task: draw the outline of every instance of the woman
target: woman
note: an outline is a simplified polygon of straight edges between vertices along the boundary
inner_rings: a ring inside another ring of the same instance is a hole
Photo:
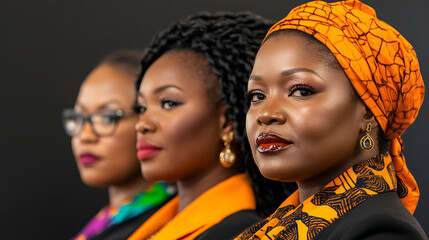
[[[269,25],[267,21],[251,13],[201,13],[173,24],[155,37],[144,55],[142,62],[142,69],[137,86],[139,90],[137,99],[140,106],[140,117],[136,126],[138,142],[138,156],[141,163],[143,175],[146,179],[153,181],[176,181],[178,189],[178,196],[169,202],[142,225],[129,239],[187,239],[231,239],[248,227],[260,220],[260,216],[255,212],[255,208],[262,213],[272,212],[289,190],[280,183],[268,183],[259,175],[251,157],[247,153],[248,145],[244,138],[245,132],[244,122],[246,102],[244,96],[248,78],[255,54]],[[243,170],[249,171],[256,195],[262,197],[255,200],[251,183]],[[281,197],[273,198],[275,192]]]
[[[358,1],[328,3],[317,1],[300,6],[292,10],[287,17],[272,27],[258,52],[248,85],[248,92],[251,103],[247,116],[247,132],[255,162],[264,176],[273,180],[297,183],[298,189],[268,218],[245,232],[236,239],[427,239],[423,230],[412,214],[415,209],[419,194],[416,182],[405,165],[400,136],[416,117],[424,96],[424,86],[415,52],[410,44],[392,27],[376,18],[374,10]]]
[[[135,98],[134,80],[139,68],[140,51],[120,51],[107,56],[87,77],[81,87],[74,108],[64,110],[63,115],[64,126],[66,131],[72,138],[72,147],[80,174],[83,182],[90,186],[109,189],[109,205],[104,207],[83,229],[74,239],[125,239],[169,198],[171,194],[167,190],[167,185],[160,183],[153,184],[145,180],[142,176],[136,154],[136,134],[134,128],[137,118],[133,106]]]

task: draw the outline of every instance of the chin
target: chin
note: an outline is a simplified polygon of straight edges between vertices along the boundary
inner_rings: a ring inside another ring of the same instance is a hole
[[[111,181],[110,181],[104,177],[98,176],[94,176],[94,174],[87,174],[81,173],[81,179],[84,184],[92,187],[101,188],[107,188],[111,185]]]
[[[278,166],[274,164],[267,164],[267,162],[262,163],[257,161],[256,160],[257,167],[258,165],[259,170],[264,177],[271,180],[283,182],[295,182],[295,178],[290,178],[287,173],[292,171],[293,170],[288,170]]]
[[[145,165],[146,164],[141,164],[141,172],[145,180],[153,182],[160,181],[166,181],[166,177],[164,173],[159,171],[159,169],[154,169],[149,166]]]

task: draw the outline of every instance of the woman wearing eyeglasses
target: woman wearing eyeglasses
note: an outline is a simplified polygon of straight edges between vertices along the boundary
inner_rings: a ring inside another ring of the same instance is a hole
[[[82,230],[74,239],[80,240],[87,239],[125,239],[168,199],[171,195],[167,190],[167,185],[163,183],[152,184],[142,177],[140,167],[136,154],[136,135],[134,127],[137,121],[137,116],[133,110],[134,99],[136,95],[134,84],[135,76],[138,72],[140,55],[138,51],[120,51],[107,56],[85,79],[80,89],[74,108],[63,110],[63,121],[66,132],[72,137],[72,147],[81,178],[84,183],[90,186],[108,189],[109,197],[109,205],[104,207]]]

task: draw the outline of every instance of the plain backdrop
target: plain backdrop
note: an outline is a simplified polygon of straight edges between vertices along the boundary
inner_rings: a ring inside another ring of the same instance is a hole
[[[80,84],[102,56],[114,50],[126,48],[143,49],[153,35],[173,21],[200,10],[214,11],[221,10],[237,11],[248,10],[274,20],[282,19],[291,9],[306,1],[242,0],[218,0],[214,1],[194,0],[149,0],[145,1],[129,0],[0,0],[0,187],[0,239],[67,239],[77,233],[87,221],[107,203],[107,194],[105,190],[87,187],[81,182],[70,147],[70,139],[64,134],[61,123],[61,109],[73,106]],[[421,0],[394,1],[389,0],[370,1],[378,16],[396,28],[411,42],[418,53],[423,79],[429,79],[429,1]],[[408,166],[420,185],[421,198],[415,215],[425,230],[429,232],[429,148],[429,104],[425,102],[416,121],[404,134],[405,154]]]

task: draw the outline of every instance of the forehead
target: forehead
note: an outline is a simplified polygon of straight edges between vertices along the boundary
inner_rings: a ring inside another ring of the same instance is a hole
[[[80,89],[77,100],[77,104],[88,106],[93,106],[102,105],[112,101],[116,101],[123,105],[128,105],[133,103],[135,96],[134,79],[130,75],[119,68],[108,65],[101,65],[91,72],[84,81]]]
[[[313,76],[317,76],[323,83],[337,87],[352,89],[350,82],[342,69],[337,69],[327,64],[322,54],[315,52],[316,48],[309,46],[310,42],[303,37],[295,35],[280,35],[268,39],[261,47],[256,57],[250,80],[263,80],[261,81],[249,81],[249,84],[253,84],[257,82],[265,82],[282,83],[287,80],[295,78],[293,74],[287,78],[285,73],[304,72],[312,72]]]
[[[308,40],[300,36],[292,35],[279,35],[274,37],[267,40],[261,47],[257,54],[255,61],[255,65],[265,64],[269,64],[272,66],[280,66],[287,67],[290,65],[306,65],[309,63],[319,63],[321,58],[310,49],[312,49],[309,45]]]
[[[198,93],[205,92],[207,85],[206,80],[207,76],[207,67],[208,63],[205,59],[203,55],[186,50],[174,50],[164,54],[153,63],[144,74],[140,87],[140,93],[144,95],[152,94],[154,90],[167,85],[174,85],[179,87],[186,93]]]

